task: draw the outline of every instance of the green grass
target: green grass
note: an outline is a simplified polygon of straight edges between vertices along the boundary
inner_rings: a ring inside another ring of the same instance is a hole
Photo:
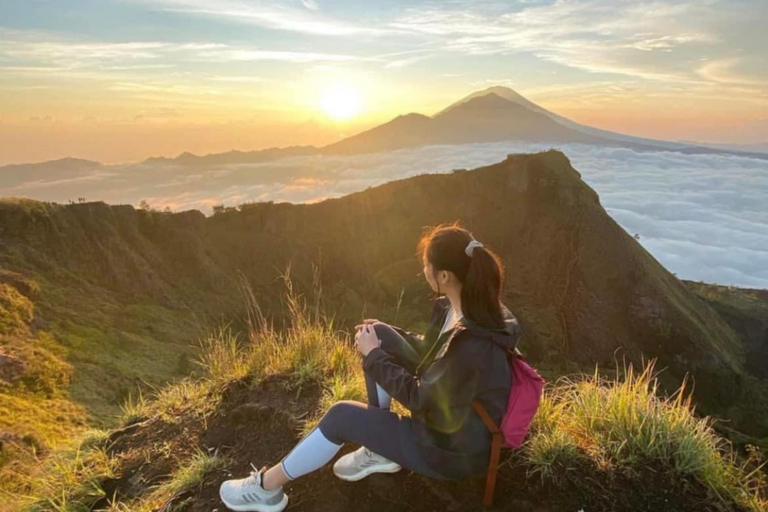
[[[177,380],[194,369],[188,361],[194,357],[197,349],[190,341],[198,338],[200,326],[190,312],[175,312],[154,303],[124,304],[124,298],[69,275],[43,275],[14,272],[0,268],[0,353],[10,354],[23,362],[23,373],[11,383],[0,387],[0,432],[12,435],[0,451],[0,494],[9,495],[32,493],[50,496],[49,490],[30,485],[41,465],[48,465],[47,456],[53,457],[51,464],[59,464],[71,457],[63,455],[73,443],[91,427],[113,427],[140,414],[143,398],[170,381]],[[64,510],[69,506],[64,496],[49,497],[49,506]],[[161,394],[167,403],[155,400],[172,412],[173,391]],[[83,466],[73,474],[80,475],[89,463],[75,457],[72,464]],[[127,401],[124,411],[118,404]]]
[[[715,433],[710,417],[700,418],[695,415],[685,383],[671,396],[660,396],[652,360],[638,374],[630,363],[617,378],[609,379],[600,377],[596,367],[595,374],[576,379],[562,378],[546,390],[532,428],[532,434],[522,450],[531,472],[540,474],[542,478],[557,478],[570,467],[586,461],[603,470],[657,464],[679,477],[694,477],[711,489],[725,502],[734,502],[755,511],[765,511],[768,504],[759,494],[766,489],[760,472],[765,462],[750,465],[738,463],[729,443]]]
[[[109,456],[104,448],[98,443],[89,442],[84,444],[77,443],[67,448],[58,450],[45,460],[45,464],[39,465],[36,472],[28,477],[26,489],[12,496],[17,503],[21,503],[20,511],[25,512],[87,512],[98,501],[105,496],[101,484],[105,479],[113,477],[117,462]],[[0,499],[4,494],[0,493]]]
[[[124,403],[120,407],[122,412],[121,417],[121,423],[124,425],[134,424],[144,418],[147,414],[147,401],[144,394],[140,388],[135,395],[129,393],[128,397]]]
[[[115,500],[111,500],[110,507],[106,510],[117,512],[152,512],[158,510],[173,510],[172,505],[183,498],[184,494],[197,488],[202,484],[206,476],[226,464],[226,458],[217,454],[211,454],[201,451],[197,451],[180,463],[172,475],[162,483],[152,488],[147,495],[128,504]]]
[[[710,417],[697,417],[685,384],[669,397],[661,394],[652,360],[638,373],[630,363],[609,379],[600,376],[597,367],[592,375],[561,379],[547,388],[527,441],[521,453],[528,470],[544,479],[558,479],[561,473],[584,462],[606,471],[645,465],[659,465],[680,478],[693,477],[714,491],[724,503],[737,503],[755,512],[768,510],[768,504],[762,496],[768,489],[761,473],[763,462],[738,463],[729,442],[715,434]],[[211,379],[219,382],[250,375],[262,377],[271,374],[291,375],[296,386],[312,378],[324,388],[318,413],[304,422],[303,432],[307,433],[334,402],[345,399],[364,400],[365,390],[359,355],[354,349],[347,333],[334,331],[332,322],[321,315],[310,316],[306,306],[288,285],[288,301],[294,320],[288,331],[279,334],[263,326],[251,332],[247,343],[241,343],[228,333],[211,337],[203,359]]]
[[[170,480],[166,481],[160,488],[163,494],[171,495],[176,495],[193,489],[201,485],[206,475],[224,464],[225,458],[217,454],[211,454],[199,451],[191,456],[185,463],[175,471]]]
[[[768,511],[765,499],[766,485],[760,453],[748,461],[738,461],[728,442],[714,432],[711,418],[696,416],[685,382],[671,397],[661,394],[652,361],[637,372],[630,364],[611,378],[601,377],[596,367],[593,374],[564,378],[548,384],[530,434],[522,449],[512,455],[532,474],[538,474],[543,481],[556,482],[569,471],[587,466],[603,473],[646,466],[662,470],[672,478],[694,478],[713,491],[725,505],[735,503],[755,512]],[[267,323],[256,305],[251,310],[252,329],[244,334],[234,333],[227,325],[205,338],[198,362],[204,372],[197,379],[187,378],[124,406],[128,418],[163,416],[166,422],[177,421],[190,414],[206,416],[215,411],[228,384],[241,379],[257,382],[271,375],[283,375],[297,392],[310,383],[324,389],[316,414],[304,421],[303,428],[306,433],[335,401],[346,399],[365,399],[360,356],[351,344],[351,334],[334,328],[333,319],[311,308],[292,289],[288,275],[286,301],[292,315],[292,323],[280,332]],[[38,496],[28,510],[36,511],[42,502],[56,510],[75,510],[99,497],[99,481],[115,469],[99,450],[104,433],[90,433],[80,447],[90,455],[70,460],[72,467],[55,465],[49,477],[51,483],[36,487],[31,494]],[[227,463],[220,456],[199,451],[179,458],[175,471],[132,503],[112,502],[110,511],[142,512],[170,506],[189,497],[184,494],[198,486],[210,471]]]

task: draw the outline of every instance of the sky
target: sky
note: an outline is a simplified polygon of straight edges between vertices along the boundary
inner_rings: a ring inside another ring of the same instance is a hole
[[[498,84],[510,87],[540,105],[577,122],[622,133],[662,139],[746,145],[768,145],[768,30],[768,3],[764,0],[723,1],[537,0],[471,2],[467,1],[241,0],[0,0],[0,165],[76,156],[108,163],[139,161],[151,156],[176,156],[184,150],[199,154],[280,146],[330,143],[408,112],[434,113],[471,92]]]

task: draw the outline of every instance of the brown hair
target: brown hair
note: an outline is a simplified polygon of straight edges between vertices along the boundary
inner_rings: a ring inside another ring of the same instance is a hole
[[[427,228],[418,243],[417,255],[431,264],[435,273],[441,270],[452,271],[462,284],[461,295],[461,307],[463,316],[474,323],[487,328],[504,328],[504,318],[500,297],[504,274],[503,265],[499,256],[487,247],[474,247],[471,257],[466,254],[465,249],[467,245],[474,237],[456,221]],[[437,296],[441,295],[438,282]]]

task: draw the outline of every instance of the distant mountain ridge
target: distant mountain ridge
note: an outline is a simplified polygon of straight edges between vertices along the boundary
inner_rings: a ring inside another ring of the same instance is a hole
[[[318,149],[314,146],[288,146],[290,147],[280,148],[275,147],[262,150],[258,150],[245,152],[236,150],[223,153],[212,154],[201,156],[186,152],[174,158],[158,157],[153,157],[146,159],[143,163],[147,164],[168,163],[191,166],[224,164],[256,163],[269,161],[287,157],[311,155],[317,153]]]
[[[147,164],[169,164],[183,166],[196,166],[259,163],[293,156],[352,154],[372,153],[439,144],[456,144],[513,141],[596,144],[630,148],[643,151],[673,151],[691,154],[727,154],[768,160],[768,153],[756,151],[730,149],[722,146],[666,141],[621,134],[580,124],[552,112],[532,102],[508,87],[494,86],[468,95],[432,116],[416,113],[400,115],[387,122],[360,133],[322,147],[302,146],[275,147],[252,151],[232,151],[202,155],[185,152],[175,158],[151,157],[141,162]],[[28,166],[53,165],[57,162],[72,165],[75,161],[90,165],[98,163],[75,159],[62,159],[35,164],[18,164],[0,167],[0,174],[17,171]]]

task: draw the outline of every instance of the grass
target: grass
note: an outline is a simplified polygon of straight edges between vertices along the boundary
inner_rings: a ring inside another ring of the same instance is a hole
[[[700,418],[696,416],[685,383],[671,396],[660,396],[657,377],[653,374],[654,361],[650,361],[638,374],[630,363],[613,379],[600,378],[596,367],[595,374],[575,379],[563,378],[546,390],[532,427],[532,432],[522,451],[531,472],[540,474],[542,478],[556,478],[569,468],[586,461],[603,470],[657,463],[677,477],[694,477],[712,490],[726,503],[733,502],[755,511],[765,511],[768,504],[765,500],[766,483],[760,473],[765,461],[738,463],[729,442],[715,434],[710,417]]]
[[[188,415],[192,415],[205,419],[215,410],[220,398],[215,381],[204,379],[194,379],[189,377],[146,395],[139,390],[136,398],[129,397],[127,401],[121,406],[123,413],[119,423],[124,426],[155,417],[169,424],[177,423]]]
[[[597,367],[592,375],[560,379],[546,390],[527,441],[521,453],[523,462],[531,473],[540,474],[543,479],[558,479],[564,471],[586,461],[601,470],[608,471],[654,464],[659,465],[678,478],[694,477],[708,487],[725,503],[736,503],[756,512],[768,510],[765,494],[768,489],[761,470],[765,464],[759,457],[739,464],[728,441],[718,436],[709,417],[697,417],[685,383],[671,396],[662,395],[652,360],[638,372],[629,363],[612,378],[601,377]],[[319,382],[324,390],[318,413],[304,422],[303,433],[307,433],[334,402],[345,399],[364,400],[365,390],[359,355],[352,346],[348,334],[334,330],[332,322],[321,315],[312,316],[287,281],[288,299],[294,321],[285,333],[277,333],[262,322],[250,332],[249,343],[242,344],[230,333],[221,333],[209,339],[204,351],[203,365],[215,381],[272,374],[291,375],[297,387],[308,380]]]
[[[158,510],[173,510],[173,506],[184,500],[184,495],[200,486],[208,474],[226,464],[226,458],[216,453],[212,454],[198,450],[184,460],[168,479],[159,485],[152,488],[147,495],[129,504],[123,503],[115,499],[111,500],[108,511],[119,512],[150,512]]]
[[[8,444],[0,452],[0,492],[15,492],[34,471],[44,454],[65,446],[84,432],[87,426],[115,426],[118,418],[126,413],[117,405],[128,395],[136,397],[136,382],[141,383],[144,390],[178,379],[190,371],[184,367],[184,357],[194,356],[195,348],[185,341],[196,335],[199,325],[186,313],[176,313],[157,304],[124,304],[121,297],[72,278],[67,284],[50,276],[29,273],[21,274],[0,268],[0,353],[7,354],[22,362],[23,372],[8,385],[0,385],[0,431],[23,441]]]
[[[334,319],[325,314],[318,299],[323,294],[319,281],[315,280],[314,298],[312,307],[308,306],[305,297],[296,292],[291,281],[290,266],[282,276],[286,288],[285,301],[290,314],[291,323],[284,330],[277,330],[263,315],[247,283],[242,284],[249,304],[248,321],[250,328],[244,340],[226,327],[218,330],[203,341],[198,362],[204,371],[208,381],[215,386],[248,376],[262,378],[273,375],[289,376],[291,385],[299,394],[306,385],[321,385],[324,389],[321,413],[335,401],[346,399],[364,400],[365,388],[361,368],[361,356],[353,347],[351,335],[334,327]],[[319,421],[320,416],[314,416],[303,423],[303,432],[307,432]]]
[[[747,461],[738,461],[729,443],[714,433],[711,419],[697,417],[684,383],[671,397],[660,394],[653,361],[637,372],[631,364],[611,378],[602,377],[596,367],[593,374],[560,379],[548,384],[526,444],[512,456],[543,480],[556,481],[573,469],[591,465],[595,471],[620,471],[627,468],[660,467],[672,478],[699,480],[727,505],[735,503],[755,512],[768,511],[762,455],[758,453]],[[266,322],[254,300],[249,313],[250,330],[246,334],[232,332],[228,325],[216,330],[203,340],[198,363],[204,371],[197,379],[188,378],[146,396],[140,395],[124,406],[124,421],[141,417],[163,417],[166,422],[178,421],[191,413],[204,418],[215,411],[228,384],[241,378],[253,383],[272,375],[287,376],[291,388],[299,394],[305,385],[318,385],[324,390],[316,413],[302,424],[306,433],[335,401],[346,399],[364,400],[364,384],[359,355],[351,343],[351,335],[334,327],[333,319],[323,314],[317,301],[311,306],[292,288],[289,273],[285,275],[286,302],[291,312],[291,323],[281,331]],[[36,497],[26,510],[33,512],[44,509],[77,511],[102,496],[98,482],[115,471],[114,464],[103,451],[104,432],[90,432],[67,463],[57,464],[42,483],[29,491]],[[184,501],[211,471],[228,463],[218,454],[200,450],[180,457],[172,474],[129,504],[113,499],[109,511],[140,512],[171,508]]]
[[[94,504],[105,496],[101,484],[105,479],[114,477],[116,463],[99,443],[78,444],[58,450],[45,460],[45,464],[38,465],[37,472],[28,478],[26,492],[16,494],[13,498],[21,504],[20,510],[24,512],[72,512],[89,511]]]
[[[121,418],[121,422],[123,425],[127,425],[135,423],[145,417],[147,410],[147,402],[141,388],[137,392],[135,399],[132,393],[129,394],[125,402],[120,407],[122,413]]]

